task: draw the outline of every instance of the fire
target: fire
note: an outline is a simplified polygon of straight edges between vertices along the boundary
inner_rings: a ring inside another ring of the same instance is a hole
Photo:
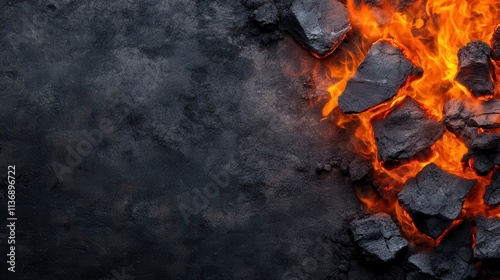
[[[471,94],[467,90],[454,81],[458,65],[458,49],[473,40],[481,40],[488,43],[497,24],[496,20],[500,14],[500,2],[492,0],[472,0],[468,1],[446,0],[421,0],[402,10],[390,0],[384,0],[380,8],[364,4],[357,5],[355,0],[347,0],[347,7],[351,15],[351,23],[353,27],[347,39],[334,55],[336,62],[330,62],[327,81],[331,84],[326,88],[330,95],[330,99],[323,108],[323,115],[332,117],[339,127],[355,127],[355,136],[359,142],[357,150],[372,160],[374,167],[374,181],[384,192],[397,194],[408,180],[416,176],[425,165],[433,162],[450,173],[467,178],[478,178],[478,183],[465,203],[464,208],[467,215],[485,214],[490,215],[499,215],[500,211],[485,207],[481,197],[491,177],[479,178],[471,168],[462,162],[462,157],[468,152],[465,144],[449,131],[431,148],[432,154],[428,157],[407,162],[398,167],[390,169],[377,160],[377,150],[370,122],[373,118],[385,115],[406,96],[410,96],[421,104],[431,118],[438,120],[443,119],[443,107],[450,98],[463,97]],[[424,70],[423,77],[404,86],[394,99],[360,114],[346,115],[339,110],[337,101],[344,89],[348,80],[355,72],[371,45],[379,39],[394,40],[405,49],[405,55]],[[390,202],[376,203],[374,194],[358,193],[369,211],[382,211],[395,214],[408,237],[422,241],[429,241],[419,235],[408,214],[397,203],[395,194]]]

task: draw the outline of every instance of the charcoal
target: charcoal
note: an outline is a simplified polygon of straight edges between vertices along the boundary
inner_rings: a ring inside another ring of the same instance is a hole
[[[315,1],[305,0],[295,0],[290,8],[284,15],[284,28],[305,48],[309,50],[316,56],[320,58],[326,57],[335,50],[340,43],[345,37],[346,33],[350,28],[349,17],[349,13],[344,5],[335,0],[319,0]]]
[[[491,39],[491,49],[492,47],[491,58],[494,60],[500,60],[500,25],[498,25],[495,29],[493,35]]]
[[[478,97],[490,95],[494,94],[494,68],[490,60],[491,48],[484,42],[476,40],[470,42],[459,50],[458,54],[459,62],[459,69],[455,80],[465,86],[474,96]]]
[[[470,98],[458,99],[449,99],[444,108],[444,121],[447,128],[462,139],[469,149],[476,150],[489,150],[497,148],[500,144],[500,134],[491,130],[500,127],[500,100],[495,100],[481,101]],[[480,128],[482,132],[478,132]]]
[[[407,279],[416,280],[420,280],[435,279],[431,264],[432,253],[428,252],[421,252],[408,257],[408,265],[411,269],[416,271],[411,271]]]
[[[349,80],[344,91],[338,99],[340,109],[345,113],[358,113],[380,104],[390,99],[396,95],[398,91],[407,81],[411,77],[422,75],[422,69],[414,66],[404,55],[402,50],[391,41],[378,41],[371,47],[362,63],[358,67],[356,72]]]
[[[477,230],[476,235],[476,243],[474,249],[474,256],[480,260],[487,259],[500,259],[500,218],[496,217],[489,218],[478,216],[476,219]]]
[[[409,267],[415,269],[411,274],[413,279],[429,279],[452,280],[462,280],[467,279],[476,273],[473,261],[472,242],[472,231],[469,221],[466,220],[460,225],[443,238],[442,242],[435,248],[433,252],[421,252],[411,256],[408,260]]]
[[[384,118],[379,119],[372,121],[375,139],[378,150],[378,158],[382,161],[390,161],[410,158],[432,145],[441,137],[444,132],[443,124],[429,119],[419,105],[412,98],[407,98]]]
[[[447,173],[432,163],[423,168],[421,172],[414,178],[408,181],[404,188],[398,195],[399,202],[409,213],[419,231],[433,238],[439,237],[452,223],[460,214],[466,196],[475,184],[477,180],[469,180]]]
[[[480,101],[470,98],[456,98],[448,100],[444,108],[444,117],[447,127],[453,132],[460,130],[466,127],[482,128],[487,129],[496,128],[500,128],[500,100],[496,99],[485,101]]]
[[[486,189],[484,196],[484,202],[491,206],[496,206],[500,205],[500,169],[494,173],[492,177],[491,182],[486,188]]]
[[[373,169],[372,161],[360,156],[355,158],[349,163],[349,172],[351,180],[352,181],[358,181],[364,179]]]
[[[473,167],[478,175],[484,176],[488,174],[494,169],[495,165],[486,154],[480,154],[473,155]]]
[[[269,2],[269,3],[264,4],[254,10],[252,15],[254,20],[259,26],[261,28],[266,31],[274,29],[277,26],[279,18],[278,17],[278,11],[274,3],[273,2]]]
[[[383,262],[387,262],[394,259],[398,253],[408,246],[408,241],[401,236],[401,231],[388,214],[380,213],[363,219],[353,221],[351,225],[351,230],[354,236],[354,240],[361,250],[363,255],[367,261]]]

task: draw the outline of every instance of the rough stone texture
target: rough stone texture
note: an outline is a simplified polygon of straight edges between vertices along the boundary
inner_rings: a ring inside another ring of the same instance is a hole
[[[361,250],[363,255],[367,261],[379,261],[386,262],[394,259],[398,253],[408,246],[408,241],[401,236],[401,232],[398,226],[394,223],[389,215],[384,213],[380,213],[369,217],[353,221],[351,226],[351,230],[354,236],[354,240]]]
[[[470,149],[468,153],[463,156],[462,161],[467,164],[471,158],[473,162],[472,168],[473,167],[478,175],[483,176],[487,175],[494,169],[496,165],[500,164],[500,152],[498,149],[478,150],[472,150]]]
[[[473,156],[473,167],[478,175],[484,176],[488,174],[494,169],[495,165],[490,159],[488,155],[482,154],[477,154]]]
[[[457,98],[451,99],[445,104],[444,111],[444,119],[447,126],[452,132],[459,131],[467,127],[482,128],[486,129],[493,128],[500,128],[500,100],[496,99],[485,101],[481,101],[471,98],[463,98]]]
[[[465,86],[471,93],[477,97],[491,95],[494,93],[494,68],[490,60],[491,48],[484,42],[476,40],[470,42],[459,50],[458,54],[459,62],[459,67],[456,78],[456,81]]]
[[[279,19],[278,14],[278,10],[273,2],[268,3],[264,4],[263,5],[254,10],[252,14],[253,18],[262,29],[267,31],[272,29],[276,27],[278,23]]]
[[[477,151],[496,149],[500,143],[500,133],[493,130],[500,127],[500,100],[495,99],[486,101],[481,101],[470,98],[459,98],[450,100],[445,104],[444,111],[444,121],[447,128],[463,140],[469,149]],[[490,152],[486,153],[490,156]]]
[[[426,279],[453,280],[464,280],[475,276],[476,272],[473,261],[472,244],[472,233],[469,221],[465,220],[461,225],[451,231],[434,250],[433,252],[422,252],[411,256],[408,260],[409,266],[416,270],[411,272],[407,279],[415,280]]]
[[[500,259],[500,218],[495,217],[491,218],[487,218],[479,216],[475,219],[477,227],[476,238],[476,243],[474,249],[474,256],[479,259]]]
[[[403,189],[398,195],[399,202],[410,214],[417,228],[425,234],[433,238],[437,238],[448,228],[461,212],[462,206],[466,196],[475,184],[477,180],[467,180],[457,176],[447,173],[432,163],[423,168],[421,172],[413,179],[409,180]]]
[[[494,60],[500,60],[500,25],[495,28],[495,29],[491,39],[491,50],[492,48],[491,54],[491,58]]]
[[[323,104],[313,105],[301,99],[304,76],[308,76],[318,61],[289,38],[264,47],[247,33],[252,12],[239,1],[133,0],[35,1],[2,1],[0,11],[0,167],[5,180],[7,165],[16,164],[18,220],[22,222],[17,229],[16,274],[20,279],[116,279],[124,274],[141,279],[280,279],[290,270],[289,280],[302,274],[312,279],[324,279],[346,261],[341,247],[336,248],[332,237],[347,236],[342,221],[351,221],[361,208],[350,180],[336,170],[326,174],[317,175],[313,167],[327,155],[336,155],[350,139],[340,140],[338,131],[331,123],[319,121]],[[104,137],[79,164],[59,180],[50,165],[55,161],[67,165],[67,147],[76,151],[78,144],[87,138],[82,131],[100,130],[98,123],[107,117],[116,129]],[[11,279],[6,268],[7,243],[5,223],[0,231],[1,250],[0,279]],[[304,271],[302,262],[314,257],[316,251],[321,257],[315,270]],[[7,204],[3,190],[0,195],[2,209]],[[5,211],[1,210],[0,218],[5,221]]]
[[[491,180],[491,184],[486,187],[486,190],[484,196],[484,201],[491,206],[496,206],[500,205],[500,170],[497,170],[493,175]]]
[[[343,153],[341,151],[337,156],[329,158],[317,164],[316,169],[316,173],[329,172],[335,167],[339,169],[343,174],[348,174],[353,182],[362,180],[369,177],[368,175],[373,171],[373,166],[371,160],[366,158],[359,154],[353,154],[350,152]]]
[[[356,72],[349,80],[344,91],[339,98],[338,102],[341,110],[345,113],[358,113],[380,104],[390,99],[396,95],[399,90],[407,81],[411,76],[422,74],[422,69],[416,67],[404,56],[403,51],[399,48],[391,41],[378,41],[371,47],[362,63],[358,67]]]
[[[407,98],[385,117],[373,120],[372,124],[377,147],[379,160],[384,161],[389,161],[407,159],[430,147],[441,137],[444,132],[444,128],[441,122],[437,122],[428,118],[417,102],[410,98]]]
[[[322,58],[327,56],[333,52],[344,38],[346,33],[350,29],[349,14],[344,5],[335,0],[318,0],[314,1],[306,0],[295,0],[290,8],[284,15],[284,28],[304,47],[309,50],[318,57]]]

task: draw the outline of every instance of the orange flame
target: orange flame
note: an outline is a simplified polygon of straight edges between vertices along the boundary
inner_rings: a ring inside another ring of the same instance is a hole
[[[478,178],[472,169],[461,161],[468,150],[464,143],[449,131],[431,148],[432,154],[428,157],[410,161],[392,169],[385,168],[377,159],[377,150],[370,122],[374,117],[384,115],[406,96],[410,96],[423,106],[431,119],[442,120],[444,104],[451,98],[462,97],[470,95],[467,90],[454,81],[458,66],[458,49],[473,40],[489,41],[494,29],[499,24],[496,20],[500,14],[500,2],[492,0],[471,0],[467,1],[445,0],[422,0],[403,10],[391,0],[384,0],[382,5],[377,7],[366,4],[357,5],[354,0],[347,0],[347,7],[351,15],[351,23],[353,27],[345,41],[328,61],[329,75],[326,80],[329,84],[327,90],[330,95],[330,99],[323,108],[323,115],[332,117],[339,127],[355,127],[354,134],[360,144],[355,149],[372,160],[374,167],[374,181],[382,192],[392,193],[392,200],[384,203],[375,203],[372,196],[359,196],[369,211],[380,210],[381,204],[386,208],[382,211],[395,214],[406,234],[429,244],[429,240],[418,234],[409,215],[396,203],[396,195],[404,186],[407,181],[415,176],[426,165],[433,162],[448,172],[466,178]],[[337,109],[339,97],[343,91],[349,78],[353,75],[373,42],[381,39],[393,39],[406,48],[405,55],[424,70],[423,77],[404,86],[394,99],[360,114],[346,115]],[[491,179],[492,176],[481,178],[464,205],[466,215],[486,214],[500,216],[500,210],[491,209],[485,206],[482,200],[485,187]]]

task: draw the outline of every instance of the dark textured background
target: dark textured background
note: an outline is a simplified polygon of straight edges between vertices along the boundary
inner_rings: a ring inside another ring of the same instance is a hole
[[[318,163],[347,148],[346,139],[329,121],[320,121],[324,101],[304,98],[323,92],[303,86],[311,83],[311,72],[318,62],[286,34],[282,40],[270,42],[273,35],[261,34],[251,21],[249,9],[237,0],[197,1],[178,0],[120,1],[88,0],[0,1],[0,173],[4,190],[8,164],[15,164],[17,171],[17,279],[120,279],[125,274],[140,279],[299,279],[307,276],[313,279],[335,279],[350,265],[349,279],[369,279],[353,260],[348,264],[350,246],[345,226],[358,212],[360,206],[349,179],[334,169],[329,173],[317,174],[315,168]],[[115,132],[104,135],[103,139],[78,166],[58,180],[50,165],[55,161],[66,165],[67,146],[74,149],[83,139],[81,131],[99,129],[99,122],[106,118],[112,121]],[[300,267],[303,261],[311,262],[319,238],[332,249],[332,254],[315,266]],[[0,227],[1,255],[6,255],[6,227]],[[1,261],[1,279],[16,279],[6,272],[6,262]],[[216,193],[205,199],[198,197],[208,185]],[[230,181],[217,186],[214,174]],[[6,208],[6,193],[1,192],[1,206]],[[283,278],[294,267],[300,270]]]

